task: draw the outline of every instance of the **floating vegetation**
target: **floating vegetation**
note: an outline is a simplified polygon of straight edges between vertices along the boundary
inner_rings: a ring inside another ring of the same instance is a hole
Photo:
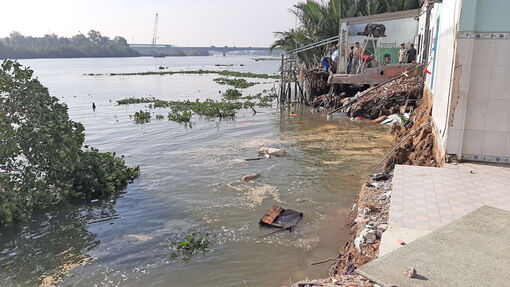
[[[234,118],[236,114],[237,110],[253,108],[256,106],[261,107],[267,107],[272,106],[273,100],[277,97],[273,90],[271,94],[267,95],[259,93],[254,96],[243,96],[241,92],[235,89],[228,89],[223,95],[224,100],[216,100],[208,99],[201,101],[198,99],[194,101],[184,100],[186,101],[168,101],[157,99],[152,97],[146,98],[129,98],[116,101],[119,105],[128,104],[149,103],[148,108],[171,108],[167,119],[179,123],[191,123],[192,116],[195,115],[210,118]],[[134,115],[135,122],[141,124],[151,122],[151,117],[150,112],[141,110]],[[156,115],[156,119],[161,120],[163,115]],[[258,102],[254,102],[251,100],[258,100]]]
[[[149,111],[144,111],[140,110],[139,112],[135,112],[134,116],[133,116],[136,123],[138,124],[149,123],[151,120],[151,116]]]
[[[275,79],[279,79],[280,76],[278,75],[258,74],[249,72],[241,72],[225,70],[221,71],[203,70],[186,71],[182,70],[183,71],[151,71],[143,72],[121,73],[94,73],[82,74],[89,76],[127,76],[142,75],[140,76],[147,75],[163,75],[186,74],[195,74],[199,75],[206,74],[217,74],[223,76],[250,78]]]
[[[136,98],[132,97],[131,98],[121,99],[122,100],[117,100],[117,104],[121,105],[132,104],[147,103],[151,103],[155,101],[156,99],[152,97],[148,98],[143,98],[145,97],[140,98]]]
[[[239,91],[235,89],[228,89],[223,95],[224,98],[228,100],[237,100],[241,98],[242,97],[242,93]]]
[[[271,58],[254,58],[254,59],[256,62],[261,61],[279,61],[282,59],[275,57]]]
[[[260,83],[257,82],[249,82],[244,79],[240,78],[232,78],[234,79],[223,77],[219,77],[221,78],[216,78],[212,80],[221,85],[227,85],[232,86],[237,89],[244,89]]]
[[[156,119],[159,120],[165,119],[164,118],[164,116],[162,115],[156,115]]]
[[[192,113],[189,111],[177,112],[179,111],[175,111],[171,113],[170,112],[168,116],[169,120],[180,123],[188,123],[191,121]]]
[[[170,244],[173,251],[171,252],[170,257],[173,261],[174,260],[181,257],[183,261],[188,261],[194,256],[201,253],[203,255],[208,252],[212,252],[213,250],[209,248],[210,241],[208,240],[207,235],[197,237],[194,233],[187,236],[184,240],[176,242],[171,242]]]
[[[215,64],[215,66],[220,67],[224,66],[225,67],[230,67],[235,65],[233,64]]]
[[[259,103],[257,105],[260,107],[265,107],[272,106],[272,103],[273,101],[276,97],[272,95],[266,95],[264,96],[263,96],[259,99]]]

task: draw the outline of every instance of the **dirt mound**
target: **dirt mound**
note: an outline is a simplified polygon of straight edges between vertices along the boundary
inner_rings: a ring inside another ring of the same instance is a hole
[[[396,164],[400,164],[426,166],[441,166],[443,162],[438,149],[431,122],[432,118],[432,96],[427,89],[421,102],[411,118],[413,125],[405,126],[397,124],[393,125],[392,133],[396,142],[406,139],[385,162],[385,170],[392,170]],[[407,138],[406,137],[415,131],[417,132]]]
[[[372,89],[366,90],[360,94],[358,100],[344,110],[351,117],[360,117],[370,119],[375,119],[384,115],[390,115],[395,113],[399,113],[401,109],[414,109],[414,106],[418,99],[422,98],[423,84],[422,77],[417,73],[409,73],[409,76],[403,76],[395,80]]]

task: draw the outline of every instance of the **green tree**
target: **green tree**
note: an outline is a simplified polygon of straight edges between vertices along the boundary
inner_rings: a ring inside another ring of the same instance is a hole
[[[19,63],[7,60],[1,65],[0,74],[0,225],[5,225],[17,220],[29,217],[32,210],[45,208],[67,198],[95,198],[121,190],[131,181],[139,176],[139,167],[130,168],[125,165],[123,158],[116,157],[114,153],[101,153],[96,149],[83,146],[84,138],[84,129],[82,125],[69,119],[66,105],[59,103],[57,98],[50,96],[47,89],[37,79],[32,77],[33,71],[22,67]]]

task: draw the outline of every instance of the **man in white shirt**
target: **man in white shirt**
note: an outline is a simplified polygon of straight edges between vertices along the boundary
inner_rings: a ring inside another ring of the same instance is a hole
[[[407,50],[404,43],[401,44],[401,49],[400,49],[398,54],[399,64],[403,64],[407,62]]]

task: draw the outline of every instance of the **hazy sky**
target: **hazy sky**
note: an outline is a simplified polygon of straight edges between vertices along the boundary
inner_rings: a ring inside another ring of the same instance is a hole
[[[8,36],[12,31],[18,31],[25,35],[41,36],[49,32],[65,36],[71,36],[80,32],[85,33],[93,28],[110,37],[118,35],[125,37],[130,43],[151,43],[155,14],[159,13],[158,43],[171,44],[182,46],[221,46],[234,44],[238,46],[269,46],[273,40],[273,32],[287,29],[295,26],[295,18],[288,10],[299,0],[5,0],[1,2],[0,37]]]

